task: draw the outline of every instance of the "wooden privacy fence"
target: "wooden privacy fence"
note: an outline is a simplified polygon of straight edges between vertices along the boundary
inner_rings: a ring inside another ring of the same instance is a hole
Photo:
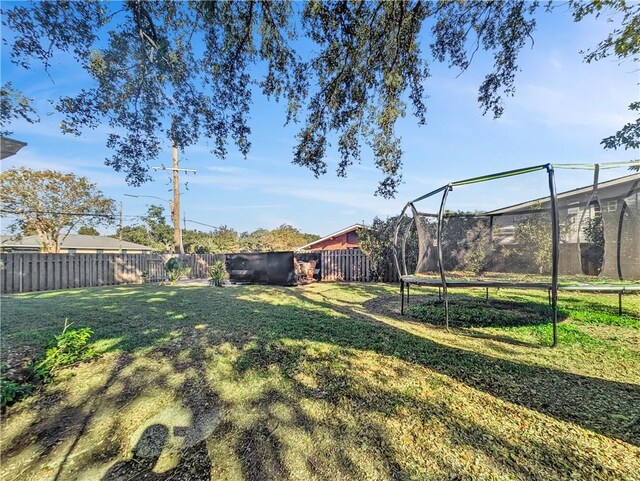
[[[147,273],[146,282],[159,282],[166,278],[164,266],[168,259],[176,256],[168,254],[55,254],[33,253],[2,253],[0,259],[0,288],[2,293],[14,293],[137,283],[144,283],[143,273]],[[358,249],[320,251],[320,273],[322,281],[370,282],[377,280],[373,274],[370,259]],[[190,268],[189,278],[208,278],[208,268],[216,260],[226,261],[226,254],[196,254],[179,256],[184,266]],[[385,268],[386,274],[381,280],[385,282],[398,282],[398,277],[390,261],[389,266]]]
[[[28,292],[61,289],[137,283],[143,282],[143,272],[148,274],[147,281],[156,282],[165,279],[164,263],[173,255],[123,254],[55,254],[33,253],[2,253],[0,257],[0,281],[2,293]],[[217,254],[180,255],[185,266],[191,268],[189,278],[206,278],[209,265],[216,260],[224,260],[226,256]]]
[[[321,280],[327,281],[368,282],[376,281],[372,268],[372,263],[368,256],[358,249],[349,249],[345,250],[330,250],[320,251],[320,258]],[[381,280],[384,282],[398,282],[397,272],[391,261],[386,269],[386,273]]]

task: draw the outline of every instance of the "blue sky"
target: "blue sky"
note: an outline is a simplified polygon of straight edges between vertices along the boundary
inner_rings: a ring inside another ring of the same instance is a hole
[[[527,47],[521,52],[515,97],[506,99],[505,112],[501,119],[483,116],[476,100],[478,87],[492,62],[488,55],[477,55],[471,67],[461,75],[441,64],[432,65],[432,77],[424,81],[428,97],[427,125],[420,127],[410,115],[397,124],[404,152],[404,182],[395,198],[387,200],[373,195],[381,176],[365,151],[361,165],[351,166],[347,178],[336,178],[337,149],[329,149],[329,172],[318,180],[306,169],[290,164],[298,126],[284,126],[284,106],[255,95],[252,113],[252,149],[247,160],[231,148],[227,160],[216,159],[205,141],[181,154],[181,167],[197,169],[197,174],[184,177],[182,207],[187,219],[217,226],[226,225],[240,231],[275,227],[286,222],[306,232],[325,235],[355,223],[399,213],[405,202],[453,180],[547,162],[588,163],[636,159],[638,152],[604,151],[599,142],[635,117],[627,110],[628,104],[639,99],[637,64],[610,59],[590,64],[583,63],[580,51],[594,46],[613,28],[604,18],[574,23],[569,14],[558,9],[552,14],[540,14],[533,48]],[[57,57],[50,77],[40,69],[22,70],[10,64],[3,45],[1,77],[35,100],[42,122],[36,125],[15,121],[12,136],[29,143],[19,154],[2,162],[1,169],[22,166],[70,171],[96,182],[106,195],[123,202],[126,215],[143,215],[151,199],[124,197],[124,193],[170,198],[169,176],[164,172],[153,173],[154,181],[137,188],[127,186],[122,175],[105,166],[107,125],[86,132],[79,138],[60,134],[59,118],[47,100],[89,85],[83,72],[66,56]],[[452,195],[452,208],[487,209],[545,194],[546,180],[541,176],[503,185],[481,185]],[[564,190],[591,183],[589,172],[559,171],[557,188]],[[161,164],[171,165],[171,150],[167,144]],[[615,171],[605,173],[605,178],[629,173]],[[187,223],[189,229],[203,227]]]

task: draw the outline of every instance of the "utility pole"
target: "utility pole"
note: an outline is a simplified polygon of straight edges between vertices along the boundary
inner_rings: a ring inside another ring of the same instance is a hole
[[[170,203],[171,213],[174,229],[174,245],[175,253],[180,254],[184,254],[184,249],[182,241],[182,234],[180,228],[180,199],[179,176],[179,172],[182,171],[186,173],[190,172],[195,173],[195,169],[183,169],[179,168],[178,153],[178,148],[174,143],[173,147],[172,164],[172,168],[167,168],[163,166],[159,167],[151,167],[155,170],[172,170],[173,190],[173,202]]]
[[[180,254],[184,254],[184,249],[182,241],[182,237],[180,227],[180,202],[179,179],[178,149],[174,143],[173,148],[173,193],[172,215],[174,226],[174,239],[175,253]]]

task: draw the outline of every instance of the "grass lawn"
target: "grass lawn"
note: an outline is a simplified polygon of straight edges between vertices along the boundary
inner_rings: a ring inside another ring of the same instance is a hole
[[[640,295],[625,296],[625,316],[617,317],[617,296],[561,292],[560,303],[565,320],[559,325],[559,348],[541,347],[551,340],[546,291],[492,291],[489,305],[483,304],[484,291],[456,291],[451,314],[459,320],[450,333],[442,327],[442,307],[433,301],[433,289],[412,289],[410,316],[401,317],[397,286],[323,283],[294,288],[259,286],[215,288],[195,286],[141,286],[98,288],[13,295],[2,298],[2,356],[30,347],[42,351],[51,337],[60,332],[66,317],[77,327],[92,327],[99,358],[64,370],[55,382],[7,410],[2,419],[0,479],[8,480],[216,480],[305,479],[562,480],[570,479],[639,480],[640,473]]]

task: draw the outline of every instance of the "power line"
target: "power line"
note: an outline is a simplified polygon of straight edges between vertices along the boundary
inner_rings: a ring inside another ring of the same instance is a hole
[[[219,228],[219,226],[215,226],[204,223],[203,223],[196,221],[185,219],[185,222],[193,223],[196,224],[212,228],[217,229]]]
[[[92,213],[82,212],[84,213],[74,212],[53,211],[41,210],[18,210],[0,209],[0,213],[12,214],[16,215],[25,214],[46,214],[57,215],[80,216],[100,217],[116,219],[119,215],[106,214]],[[145,216],[126,214],[122,217],[133,218],[142,218]]]

